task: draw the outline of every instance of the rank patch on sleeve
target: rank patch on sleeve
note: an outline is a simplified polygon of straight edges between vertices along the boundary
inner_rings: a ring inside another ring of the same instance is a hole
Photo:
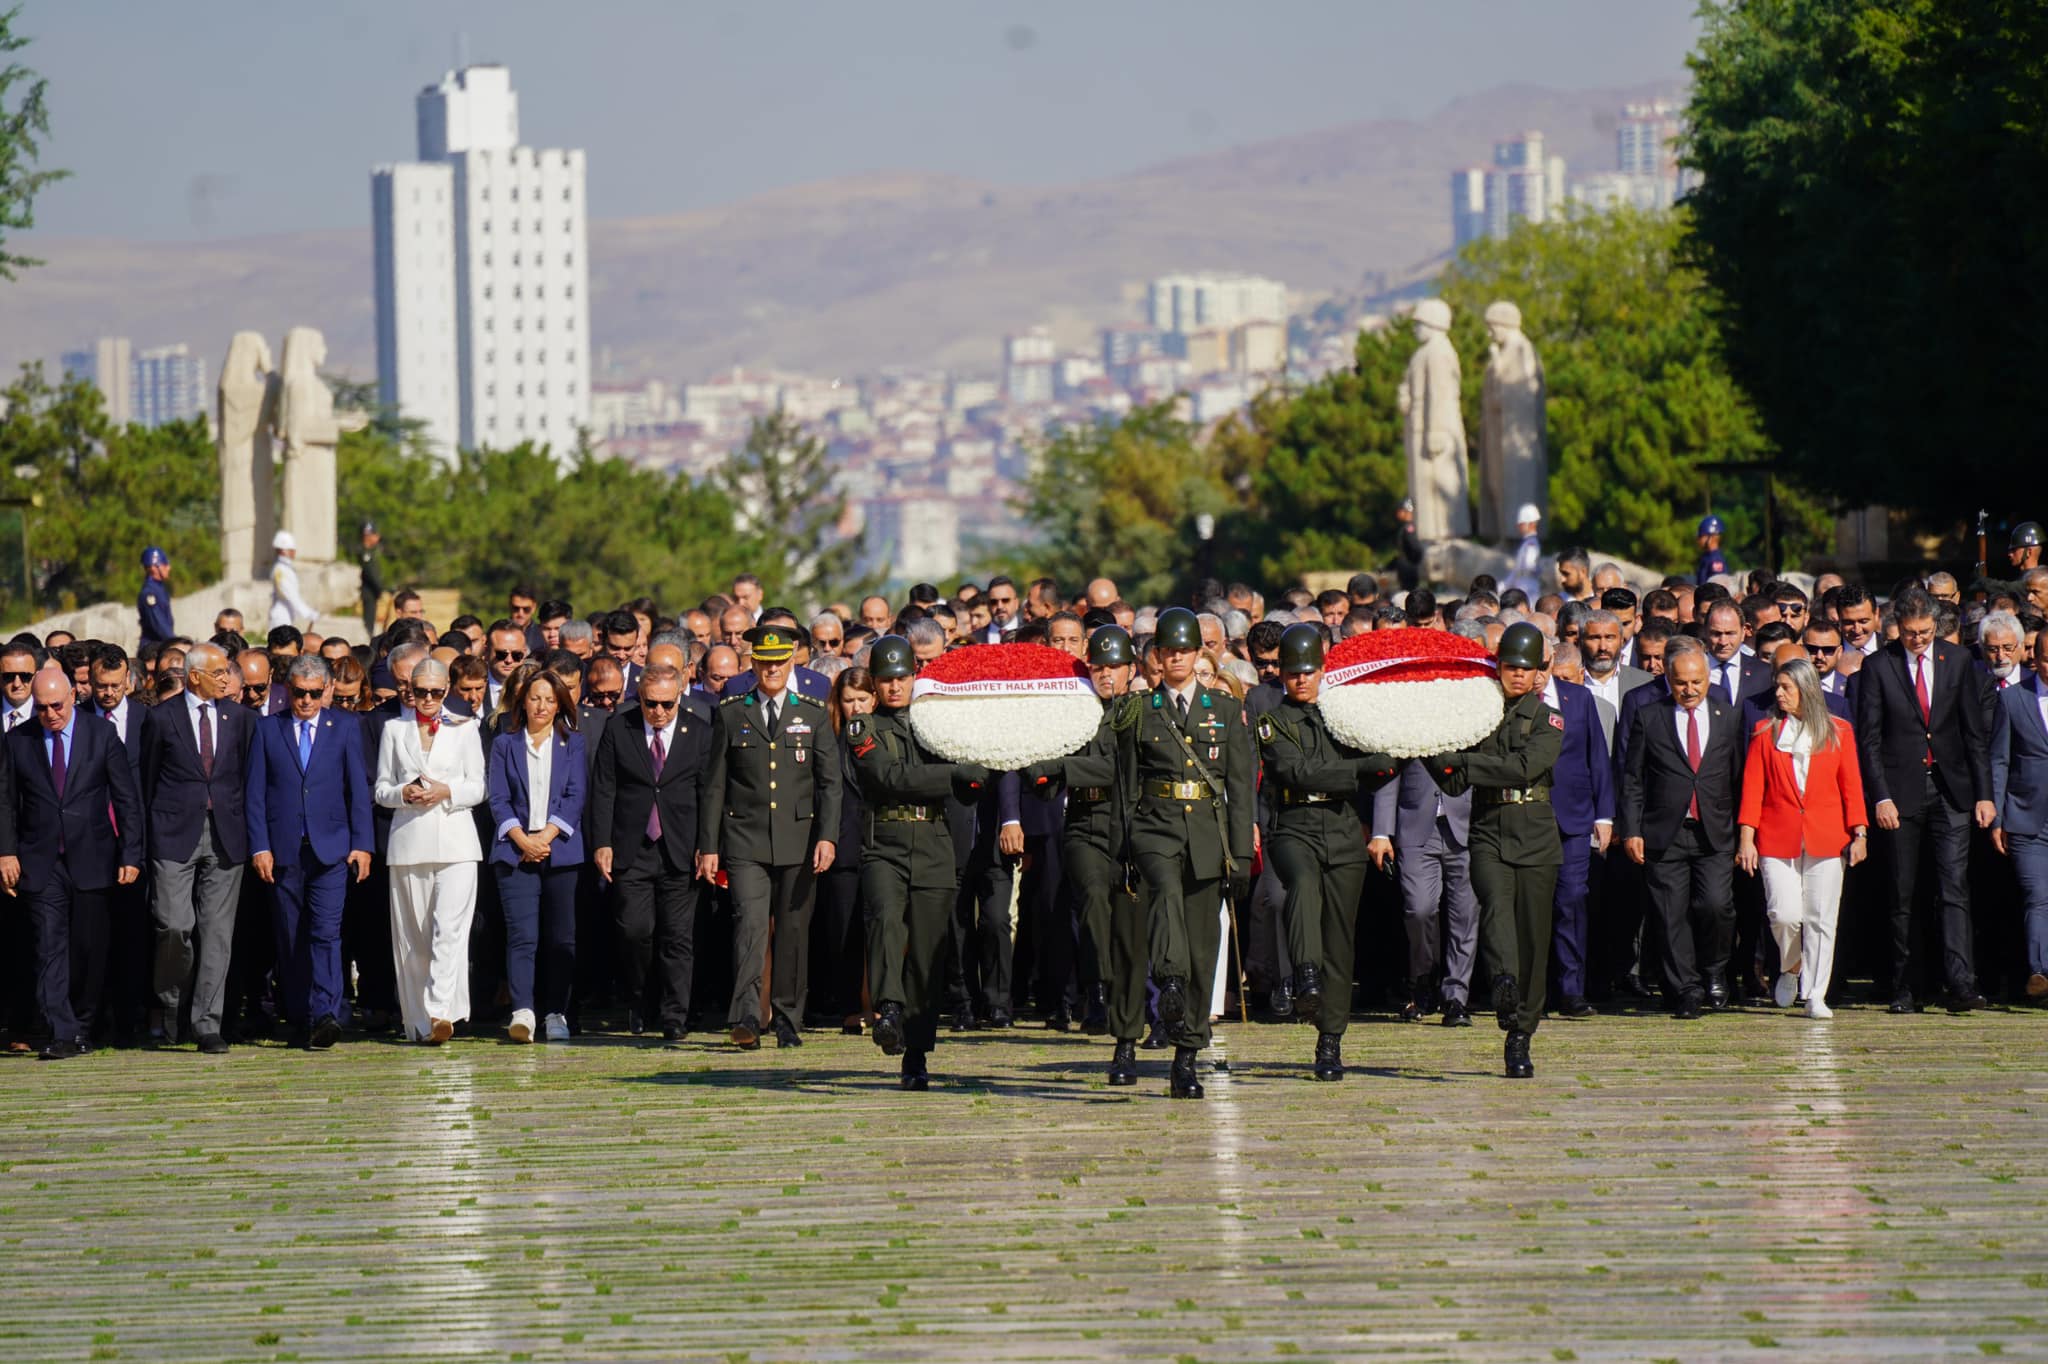
[[[1548,723],[1554,728],[1560,731],[1565,730],[1565,724],[1561,715],[1554,712],[1548,716]]]

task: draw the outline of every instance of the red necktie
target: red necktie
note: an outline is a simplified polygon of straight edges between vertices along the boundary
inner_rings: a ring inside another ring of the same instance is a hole
[[[1699,771],[1701,759],[1701,745],[1698,724],[1698,711],[1696,707],[1687,710],[1687,759],[1690,767],[1695,774]],[[1688,819],[1699,820],[1699,809],[1696,788],[1689,804]]]
[[[650,758],[655,780],[658,784],[665,762],[665,747],[661,730],[653,730],[650,752]],[[656,800],[650,809],[646,831],[646,838],[652,842],[660,842],[662,831],[657,792]]]
[[[1916,696],[1924,730],[1931,730],[1931,713],[1930,696],[1926,673],[1926,654],[1916,655],[1915,668]],[[1929,768],[1935,764],[1931,748],[1931,732],[1924,762]]]

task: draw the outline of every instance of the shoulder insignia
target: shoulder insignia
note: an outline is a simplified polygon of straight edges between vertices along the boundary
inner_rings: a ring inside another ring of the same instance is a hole
[[[1274,734],[1274,728],[1270,718],[1264,718],[1259,723],[1257,730],[1257,736],[1263,742],[1270,742]]]
[[[851,740],[859,740],[865,736],[867,729],[867,718],[857,716],[849,721],[846,731],[846,736]]]
[[[733,704],[743,699],[740,695],[728,696],[720,698],[720,706]]]
[[[734,699],[739,699],[743,700],[745,705],[749,707],[753,706],[755,702],[755,691],[750,689],[739,697]]]
[[[1212,708],[1212,702],[1211,695],[1208,689],[1204,688],[1201,693],[1201,705],[1205,710]]]
[[[1156,691],[1152,693],[1151,708],[1157,710],[1162,708],[1164,704],[1164,696],[1163,692]]]
[[[1565,730],[1565,725],[1562,715],[1552,710],[1548,715],[1548,723],[1554,728],[1560,731]]]

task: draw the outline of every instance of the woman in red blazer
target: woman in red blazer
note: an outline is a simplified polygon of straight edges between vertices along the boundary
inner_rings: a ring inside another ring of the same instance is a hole
[[[1780,953],[1781,969],[1773,995],[1781,1008],[1804,997],[1810,1018],[1825,1019],[1832,1015],[1826,1003],[1844,871],[1866,856],[1867,814],[1851,725],[1828,712],[1816,669],[1805,657],[1792,657],[1777,665],[1774,715],[1757,726],[1747,752],[1739,817],[1738,863],[1745,871],[1762,874],[1770,925]]]

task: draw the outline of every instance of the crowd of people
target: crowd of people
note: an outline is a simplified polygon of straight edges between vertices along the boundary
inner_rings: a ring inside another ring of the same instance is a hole
[[[1387,594],[1372,573],[1326,592],[1201,582],[1187,606],[1129,604],[1112,581],[930,584],[802,615],[767,603],[751,575],[681,610],[641,598],[595,614],[515,588],[501,617],[426,621],[418,593],[400,589],[367,647],[281,625],[254,639],[231,610],[203,638],[158,634],[137,651],[56,633],[0,645],[0,885],[7,893],[0,1018],[8,1048],[62,1060],[110,1043],[221,1052],[262,1037],[325,1050],[352,1033],[440,1046],[461,1034],[557,1045],[596,1031],[797,1048],[808,1028],[870,1034],[920,1090],[938,1033],[1016,1026],[1114,1036],[1111,1083],[1134,1082],[1137,1050],[1175,1049],[1170,1093],[1199,1098],[1195,1056],[1224,1016],[1314,1024],[1316,1077],[1342,1078],[1341,1038],[1354,1009],[1462,1027],[1484,1003],[1508,1034],[1507,1073],[1526,1076],[1536,1023],[1625,1010],[1689,1020],[1739,1006],[1801,1010],[1819,1021],[1847,997],[1905,1012],[2048,999],[2048,579],[2036,530],[2015,535],[2013,584],[1928,573],[1876,593],[1853,580],[1729,576],[1702,526],[1703,572],[1641,592],[1574,549],[1544,563],[1546,581],[1475,579],[1454,597],[1417,586]],[[1508,714],[1499,735],[1465,754],[1402,759],[1347,750],[1315,720],[1325,649],[1362,631],[1454,631],[1494,654]],[[1006,774],[937,759],[906,723],[917,671],[950,650],[1015,640],[1071,652],[1103,701],[1103,730],[1079,754]]]

